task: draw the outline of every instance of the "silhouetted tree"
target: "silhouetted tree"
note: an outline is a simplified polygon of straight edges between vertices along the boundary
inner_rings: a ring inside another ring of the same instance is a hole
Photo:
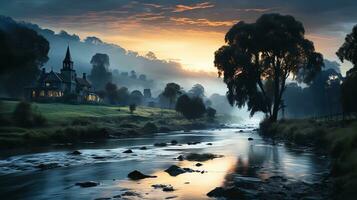
[[[179,85],[175,83],[168,83],[165,88],[162,94],[165,97],[169,100],[169,107],[172,108],[172,106],[176,100],[176,99],[181,93],[181,89],[180,85]]]
[[[130,99],[130,95],[128,89],[129,88],[123,87],[122,87],[118,89],[118,96],[119,104],[123,106],[128,105]]]
[[[188,107],[189,109],[190,97],[188,95],[184,94],[185,95],[182,95],[178,98],[176,103],[175,110],[180,113],[188,112],[187,111]]]
[[[7,17],[0,16],[0,58],[1,62],[0,73],[0,84],[7,94],[13,97],[18,97],[22,96],[25,86],[28,86],[35,81],[41,70],[39,70],[48,59],[47,55],[49,50],[49,44],[47,40],[33,30],[29,29]]]
[[[129,107],[130,113],[133,114],[133,113],[136,109],[136,104],[130,104]]]
[[[130,103],[133,104],[140,105],[142,102],[144,97],[142,93],[138,90],[135,90],[131,92],[130,97]]]
[[[130,78],[135,79],[137,78],[136,72],[133,70],[130,72]]]
[[[108,99],[110,104],[117,104],[119,100],[119,96],[118,92],[117,85],[110,82],[108,82],[105,87],[106,95]]]
[[[109,82],[111,82],[112,76],[113,75],[109,72],[108,68],[110,64],[109,61],[109,56],[106,54],[96,53],[92,58],[90,62],[92,65],[91,73],[89,77],[89,78],[96,89],[104,89],[105,85]]]
[[[351,33],[346,36],[344,44],[340,47],[336,54],[343,63],[345,59],[349,61],[353,64],[353,68],[349,70],[346,74],[346,78],[341,87],[342,87],[342,101],[343,111],[346,112],[357,112],[357,103],[356,105],[357,99],[357,26],[356,24],[353,28],[352,33]]]
[[[190,96],[193,96],[203,98],[204,96],[205,91],[204,87],[200,84],[196,84],[189,90],[188,94],[189,92]]]
[[[203,115],[206,111],[205,105],[204,104],[202,98],[198,97],[194,97],[190,98],[188,95],[184,94],[185,95],[181,95],[178,99],[175,107],[176,111],[181,113],[185,118],[190,119],[194,119],[202,117]]]
[[[142,74],[139,76],[139,80],[144,81],[146,81],[146,75]]]
[[[209,106],[206,110],[207,117],[211,120],[213,120],[214,119],[216,114],[216,110],[210,107]]]
[[[323,64],[323,56],[319,53],[315,52],[314,46],[312,42],[304,38],[305,31],[301,22],[297,21],[291,16],[285,16],[278,14],[264,14],[255,23],[249,24],[242,21],[233,26],[228,32],[225,37],[226,44],[215,52],[215,65],[219,71],[218,75],[224,75],[224,80],[228,88],[227,97],[231,105],[236,105],[241,108],[246,104],[251,115],[259,111],[264,112],[273,121],[277,120],[278,112],[281,108],[281,102],[282,96],[285,90],[285,84],[286,80],[289,76],[301,82],[309,83],[317,72],[320,71]],[[273,82],[273,92],[272,97],[267,96],[264,86],[265,79]]]

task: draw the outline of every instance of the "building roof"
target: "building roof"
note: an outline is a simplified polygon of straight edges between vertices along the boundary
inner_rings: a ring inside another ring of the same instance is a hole
[[[63,82],[63,80],[61,76],[59,74],[52,71],[48,73],[47,72],[44,78],[44,81],[47,82]]]
[[[85,79],[77,77],[76,80],[77,84],[81,85],[79,86],[84,86],[91,87],[91,85],[87,79]]]
[[[73,62],[71,58],[69,46],[67,48],[66,55],[63,61],[64,62],[68,62],[66,63]]]

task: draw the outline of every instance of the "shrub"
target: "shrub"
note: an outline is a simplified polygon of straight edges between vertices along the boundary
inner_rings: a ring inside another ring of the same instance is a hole
[[[149,122],[147,123],[143,126],[142,131],[145,133],[154,133],[158,132],[158,128],[157,127],[154,123]]]
[[[136,109],[136,104],[130,104],[129,107],[130,113],[133,114],[133,113]]]
[[[210,107],[208,107],[206,111],[207,113],[207,117],[212,120],[214,119],[216,114],[216,110],[214,108]]]
[[[259,130],[261,134],[266,135],[273,135],[275,131],[272,130],[273,121],[269,118],[267,118],[269,117],[265,118],[261,121],[259,125],[260,129]]]
[[[47,123],[47,119],[40,113],[35,113],[33,112],[31,104],[27,102],[22,102],[18,103],[13,113],[13,120],[16,126],[25,127],[42,126],[46,124]]]
[[[27,102],[19,102],[16,107],[13,113],[13,120],[16,125],[22,127],[29,127],[33,125],[32,120],[33,115],[32,113],[31,104]]]

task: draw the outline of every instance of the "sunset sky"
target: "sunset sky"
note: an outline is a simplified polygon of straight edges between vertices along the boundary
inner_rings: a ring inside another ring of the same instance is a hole
[[[342,43],[346,34],[350,32],[353,26],[357,21],[357,14],[356,9],[357,1],[351,0],[334,1],[330,0],[273,0],[255,1],[249,0],[191,1],[181,1],[175,0],[165,1],[143,0],[137,1],[116,0],[0,0],[0,14],[12,17],[16,19],[36,23],[44,27],[59,31],[63,29],[70,33],[75,33],[82,38],[94,35],[107,42],[118,44],[127,49],[136,51],[143,55],[150,51],[154,52],[158,58],[180,62],[185,69],[194,70],[214,71],[213,62],[213,54],[223,43],[224,35],[231,26],[239,21],[253,22],[261,15],[265,13],[277,13],[293,15],[304,24],[308,38],[314,41],[317,50],[324,54],[325,58],[332,60],[338,60],[334,53]],[[344,64],[342,70],[343,74],[349,68],[350,64]]]

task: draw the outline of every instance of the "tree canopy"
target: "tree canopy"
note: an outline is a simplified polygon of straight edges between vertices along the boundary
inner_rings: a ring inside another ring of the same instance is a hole
[[[170,103],[169,107],[171,107],[174,102],[175,102],[177,97],[181,94],[181,89],[180,85],[179,85],[175,83],[168,83],[165,88],[162,94],[162,95],[168,99],[169,99],[169,105]]]
[[[39,68],[43,66],[43,64],[47,62],[49,49],[49,42],[43,37],[32,30],[16,22],[9,18],[0,16],[0,55],[1,65],[0,69],[1,83],[2,87],[9,96],[16,97],[22,96],[23,88],[30,85],[37,77],[40,72]]]
[[[92,58],[90,62],[92,65],[91,73],[89,77],[94,86],[98,89],[103,89],[108,82],[111,82],[112,76],[112,75],[108,68],[110,64],[109,61],[109,57],[107,54],[103,54],[97,53]]]
[[[294,17],[277,14],[264,14],[254,23],[246,23],[242,21],[234,25],[227,33],[225,37],[226,44],[216,51],[214,64],[218,71],[219,76],[223,75],[228,88],[227,97],[231,105],[236,105],[241,108],[246,104],[251,115],[260,111],[265,113],[271,120],[276,120],[278,116],[278,112],[281,107],[281,101],[285,88],[286,79],[290,77],[294,80],[306,83],[310,83],[313,78],[323,65],[323,56],[315,51],[313,43],[304,37],[305,31],[301,22],[297,21]],[[270,83],[271,95],[267,94],[265,83]]]
[[[345,59],[346,60],[349,61],[353,64],[353,68],[349,70],[346,74],[346,77],[341,87],[342,99],[342,103],[343,111],[346,112],[357,112],[357,103],[356,105],[357,99],[357,56],[357,26],[356,24],[353,28],[352,33],[351,33],[346,36],[344,44],[340,47],[336,54],[343,63]]]
[[[188,95],[184,94],[185,95],[181,95],[177,100],[175,110],[180,113],[185,117],[188,119],[194,119],[202,117],[203,115],[206,111],[205,105],[204,104],[202,98],[198,97],[191,97],[191,99]]]
[[[192,96],[201,97],[202,99],[205,95],[204,96],[205,91],[204,87],[200,84],[196,84],[189,90],[189,94]]]

